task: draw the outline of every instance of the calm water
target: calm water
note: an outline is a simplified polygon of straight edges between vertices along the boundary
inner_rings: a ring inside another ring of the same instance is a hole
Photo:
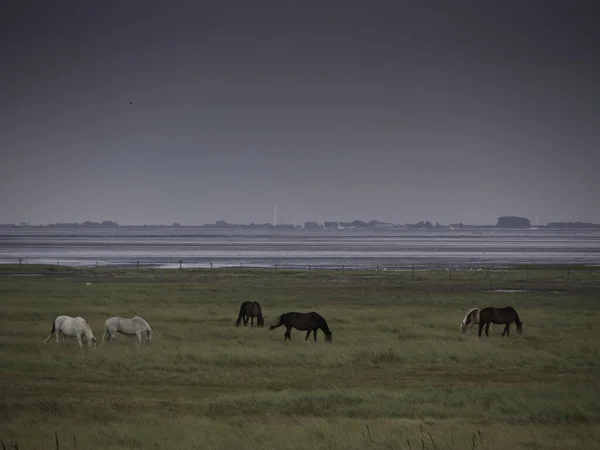
[[[571,263],[600,265],[600,231],[501,230],[471,231],[446,230],[440,231],[385,231],[369,232],[348,230],[328,231],[282,230],[223,230],[186,227],[156,229],[139,227],[107,230],[27,229],[0,229],[0,263],[17,263],[20,257],[24,263],[46,263],[66,265],[134,265],[139,261],[141,265],[151,265],[159,267],[179,267],[179,261],[183,260],[184,267],[210,267],[235,266],[247,266],[328,267],[332,266],[363,267],[387,266],[408,267],[412,265],[473,267],[522,263],[554,264]]]

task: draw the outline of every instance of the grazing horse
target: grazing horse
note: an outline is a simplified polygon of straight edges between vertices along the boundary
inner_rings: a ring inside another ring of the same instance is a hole
[[[464,333],[475,325],[479,323],[480,308],[473,308],[467,312],[460,324],[461,331]]]
[[[520,319],[518,313],[510,306],[501,308],[491,307],[486,307],[481,309],[479,315],[479,329],[478,336],[481,337],[483,327],[485,326],[485,332],[486,336],[489,336],[489,329],[491,324],[505,324],[505,327],[501,336],[509,336],[510,330],[510,326],[514,321],[516,324],[517,332],[521,334],[523,327],[523,323]]]
[[[249,318],[251,321],[251,328],[253,327],[254,317],[258,318],[257,319],[257,327],[264,327],[264,318],[262,314],[262,308],[258,302],[245,301],[241,304],[239,314],[236,323],[237,328],[243,320],[244,327],[248,327],[247,326]]]
[[[152,336],[152,329],[146,320],[139,316],[135,316],[131,319],[116,316],[118,317],[112,317],[106,320],[105,325],[104,341],[108,341],[112,344],[114,342],[117,332],[127,336],[131,336],[135,335],[137,338],[137,344],[140,345],[142,341],[142,336],[145,336],[146,340],[146,345],[150,343]]]
[[[53,322],[51,332],[44,342],[48,343],[52,337],[53,333],[55,335],[57,344],[59,344],[62,336],[63,342],[66,337],[76,337],[80,349],[83,350],[82,339],[85,335],[88,347],[96,347],[96,340],[90,327],[82,317],[72,317],[64,315],[59,315]]]
[[[269,327],[269,331],[273,330],[281,326],[286,326],[286,331],[284,335],[284,342],[291,339],[291,330],[294,328],[301,331],[308,330],[305,339],[307,341],[312,331],[314,335],[314,341],[316,344],[317,338],[317,330],[321,329],[325,335],[326,342],[332,342],[332,330],[330,330],[327,323],[323,317],[316,312],[312,311],[307,313],[291,312],[285,313],[280,316],[277,324]]]

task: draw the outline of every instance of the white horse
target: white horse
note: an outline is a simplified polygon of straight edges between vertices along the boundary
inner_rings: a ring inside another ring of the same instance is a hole
[[[136,335],[138,345],[140,345],[142,340],[142,336],[146,336],[146,344],[150,343],[152,336],[152,329],[145,319],[139,316],[135,316],[131,319],[116,316],[118,317],[112,317],[106,320],[105,327],[104,340],[113,343],[117,332],[129,336]]]
[[[460,324],[461,331],[464,333],[474,325],[479,323],[480,317],[480,308],[473,308],[467,312]]]
[[[52,329],[49,336],[45,339],[45,343],[49,342],[53,334],[55,334],[57,344],[61,343],[61,336],[63,342],[66,337],[76,337],[80,349],[83,349],[82,341],[82,337],[86,338],[88,348],[89,347],[96,347],[96,339],[93,334],[91,328],[83,318],[78,316],[74,318],[66,315],[59,315],[53,322]]]

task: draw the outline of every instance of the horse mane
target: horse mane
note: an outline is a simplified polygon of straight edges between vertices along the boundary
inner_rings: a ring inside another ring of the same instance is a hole
[[[467,312],[462,321],[462,323],[464,323],[466,324],[469,317],[474,311],[478,311],[480,309],[475,307],[476,308],[473,308]]]
[[[95,346],[96,339],[91,328],[91,327],[83,317],[79,316],[78,315],[75,319],[75,320],[80,322],[83,326],[84,328],[84,332],[87,339],[94,343]]]
[[[513,309],[514,310],[515,318],[515,322],[517,326],[522,326],[523,323],[522,322],[517,312]]]
[[[331,334],[331,331],[328,326],[327,322],[321,315],[316,312],[312,311],[311,314],[317,317],[317,321],[318,323],[321,327],[324,332],[329,335]]]

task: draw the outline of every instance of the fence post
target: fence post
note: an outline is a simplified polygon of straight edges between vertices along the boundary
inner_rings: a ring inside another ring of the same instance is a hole
[[[182,260],[179,261],[180,265],[180,271],[182,268]]]
[[[213,264],[211,260],[210,264],[210,268],[212,271],[213,267]]]
[[[377,265],[376,268],[376,272],[379,273],[379,265]]]
[[[137,269],[139,269],[139,265],[140,261],[137,261],[136,266]]]
[[[22,264],[22,258],[19,258],[19,267],[21,270]]]
[[[277,264],[274,264],[274,269],[276,273],[277,271]]]
[[[98,269],[99,268],[99,264],[97,260],[96,262],[96,268]]]

